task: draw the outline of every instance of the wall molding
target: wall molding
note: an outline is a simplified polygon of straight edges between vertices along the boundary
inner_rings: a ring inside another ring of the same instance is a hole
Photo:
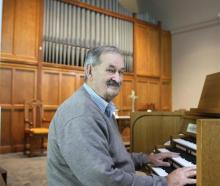
[[[171,34],[174,35],[180,34],[182,33],[189,32],[202,29],[215,26],[220,24],[220,16],[216,16],[218,17],[205,21],[199,22],[200,23],[191,24],[186,26],[171,30]]]

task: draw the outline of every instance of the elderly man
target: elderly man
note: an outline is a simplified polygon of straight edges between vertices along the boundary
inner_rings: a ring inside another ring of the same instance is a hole
[[[128,153],[125,148],[119,133],[113,113],[115,108],[111,101],[119,93],[123,78],[123,74],[125,70],[124,65],[123,57],[121,53],[116,47],[110,46],[102,46],[90,50],[87,55],[85,61],[85,82],[81,88],[73,95],[64,102],[58,109],[50,125],[48,144],[48,182],[49,186],[92,186],[121,186],[174,185],[183,185],[189,183],[195,183],[195,180],[189,177],[196,175],[194,168],[186,168],[178,169],[166,177],[152,176],[146,175],[142,176],[135,174],[135,168],[140,167],[148,163],[152,163],[158,165],[168,166],[169,164],[163,161],[164,158],[178,156],[173,153],[163,153],[146,155],[142,153]]]

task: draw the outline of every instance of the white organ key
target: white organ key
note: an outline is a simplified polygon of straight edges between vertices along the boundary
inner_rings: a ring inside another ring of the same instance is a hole
[[[193,143],[183,139],[173,139],[174,142],[175,140],[175,142],[190,148],[194,150],[195,150],[197,149],[197,145]]]
[[[184,167],[196,167],[196,165],[188,161],[181,157],[176,157],[171,159],[173,160],[177,163]]]
[[[153,171],[160,176],[164,177],[168,175],[168,174],[164,169],[157,167],[152,167]]]
[[[170,152],[168,149],[164,148],[159,148],[158,151],[161,152]]]
[[[179,156],[180,157],[176,157],[172,158],[171,159],[180,165],[184,167],[196,167],[196,165],[191,162],[186,160],[183,158]],[[161,152],[172,152],[168,150],[169,149],[163,148],[159,148],[158,151]]]

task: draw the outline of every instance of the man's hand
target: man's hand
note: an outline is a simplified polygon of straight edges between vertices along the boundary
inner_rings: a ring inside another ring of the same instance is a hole
[[[169,152],[165,152],[163,153],[158,153],[156,154],[152,153],[149,155],[148,156],[150,163],[151,163],[155,166],[170,166],[170,163],[168,162],[163,161],[164,159],[169,158],[177,157],[180,155],[177,153]]]
[[[196,184],[196,179],[191,178],[195,176],[196,176],[196,168],[194,167],[185,167],[183,168],[179,168],[172,172],[167,176],[167,180],[168,186],[182,186],[188,184]]]

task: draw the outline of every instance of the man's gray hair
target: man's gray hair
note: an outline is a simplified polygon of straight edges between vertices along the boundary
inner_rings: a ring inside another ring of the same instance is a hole
[[[99,64],[101,63],[100,58],[101,55],[107,53],[115,53],[123,56],[122,52],[116,47],[114,46],[98,46],[100,47],[93,48],[89,50],[87,54],[85,59],[84,66],[90,65],[94,66]]]
[[[122,51],[118,49],[118,48],[114,46],[110,46],[106,45],[107,46],[101,46],[90,49],[87,54],[85,58],[84,65],[85,76],[84,79],[86,83],[87,79],[86,68],[88,65],[95,66],[101,63],[102,61],[101,62],[100,57],[102,54],[113,53],[118,54],[122,56],[123,56],[123,55]]]

